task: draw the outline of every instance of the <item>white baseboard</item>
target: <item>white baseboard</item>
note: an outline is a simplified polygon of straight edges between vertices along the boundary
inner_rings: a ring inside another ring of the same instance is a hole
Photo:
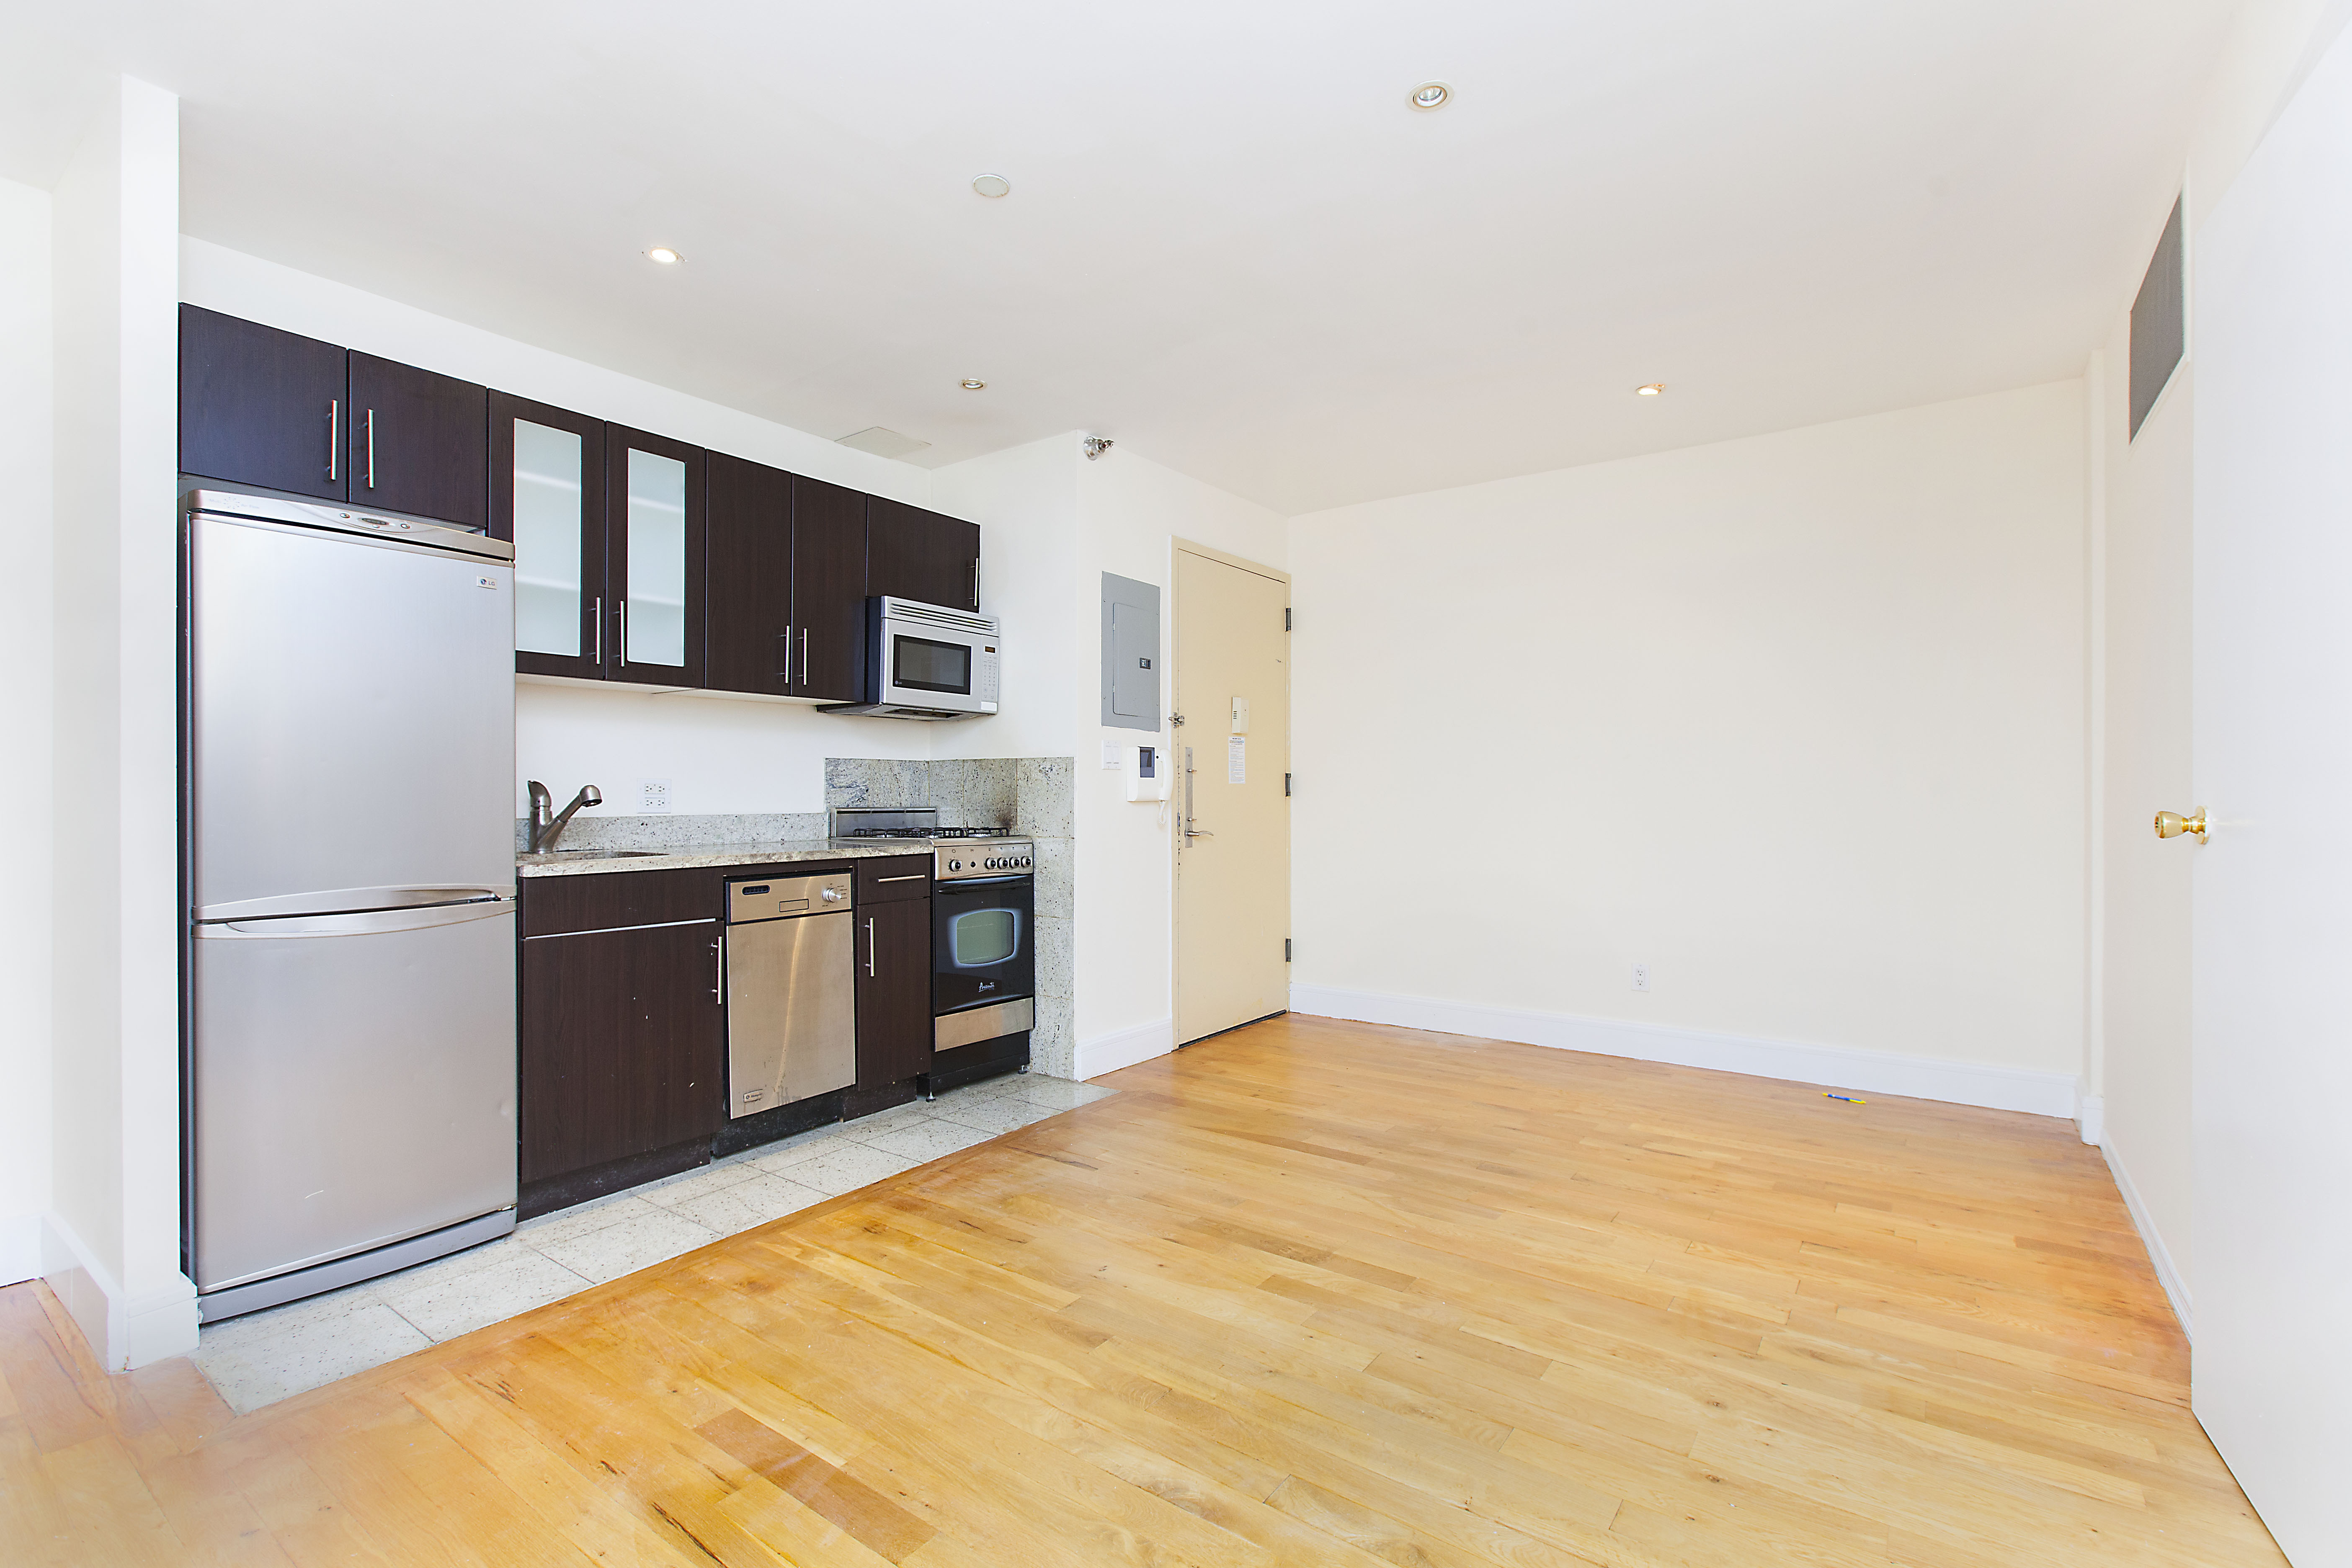
[[[1076,1048],[1073,1078],[1082,1080],[1169,1054],[1174,1047],[1172,1017],[1081,1040]]]
[[[120,1373],[196,1349],[198,1316],[194,1288],[184,1277],[175,1277],[173,1283],[131,1299],[62,1217],[53,1213],[42,1216],[39,1270],[83,1333],[104,1370]]]
[[[2100,1149],[2184,1334],[2193,1343],[2193,1305],[2189,1291],[2126,1169],[2112,1147],[2102,1145]]]
[[[1295,1012],[1841,1088],[2069,1119],[2077,1113],[2078,1080],[2072,1075],[1606,1019],[1294,984],[1289,995]]]
[[[2084,1143],[2095,1146],[2104,1144],[2104,1097],[2087,1095],[2082,1097],[2076,1117],[2081,1138]]]
[[[42,1271],[40,1244],[42,1217],[37,1212],[0,1219],[0,1286],[13,1285],[38,1277]]]

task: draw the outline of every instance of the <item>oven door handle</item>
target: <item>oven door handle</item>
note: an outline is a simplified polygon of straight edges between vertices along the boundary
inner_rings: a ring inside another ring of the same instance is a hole
[[[935,883],[937,890],[950,892],[958,888],[1000,885],[1012,882],[1034,880],[1030,874],[1015,874],[1015,875],[982,878],[951,879]]]

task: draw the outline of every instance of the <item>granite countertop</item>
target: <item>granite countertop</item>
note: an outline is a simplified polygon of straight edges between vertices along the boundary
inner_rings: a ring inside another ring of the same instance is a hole
[[[813,861],[835,861],[868,858],[929,854],[929,847],[903,841],[853,845],[835,840],[814,839],[746,844],[669,847],[656,852],[555,854],[516,853],[517,875],[525,878]]]

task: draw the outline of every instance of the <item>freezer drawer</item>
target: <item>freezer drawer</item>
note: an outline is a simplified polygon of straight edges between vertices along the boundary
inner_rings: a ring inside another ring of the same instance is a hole
[[[730,1117],[740,1118],[852,1085],[856,1078],[853,917],[845,908],[839,912],[730,924],[726,932]]]
[[[197,1289],[204,1293],[346,1256],[511,1206],[516,1201],[515,924],[511,902],[199,925],[193,945],[195,1019],[193,1072],[194,1167],[194,1252]]]

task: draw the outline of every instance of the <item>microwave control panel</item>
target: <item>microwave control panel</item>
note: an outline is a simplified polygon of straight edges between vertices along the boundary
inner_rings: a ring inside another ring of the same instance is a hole
[[[973,700],[984,703],[987,711],[996,711],[1000,692],[1000,655],[997,642],[992,639],[975,643],[973,650],[972,689]]]

